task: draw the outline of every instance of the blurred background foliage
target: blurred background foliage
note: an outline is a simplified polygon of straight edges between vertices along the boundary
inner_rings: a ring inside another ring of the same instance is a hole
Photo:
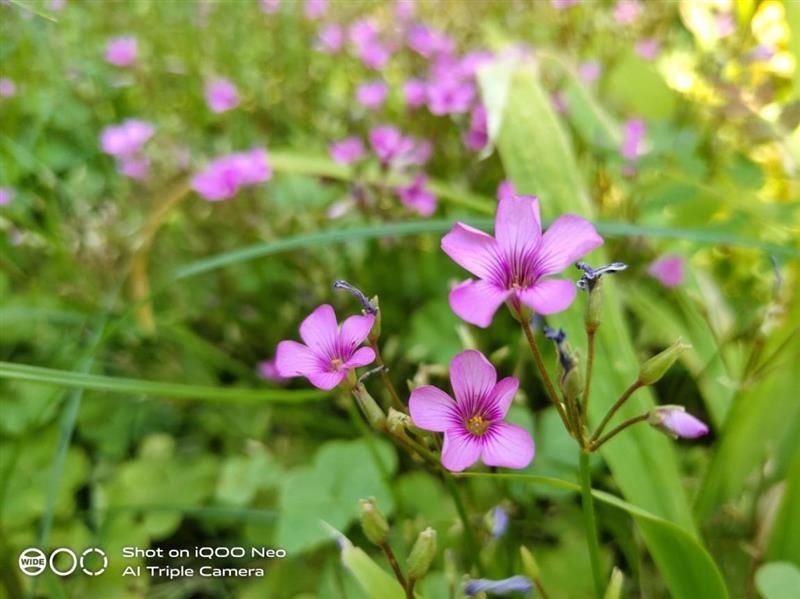
[[[394,3],[333,0],[321,20],[304,18],[304,2],[284,0],[274,13],[255,0],[0,2],[0,77],[16,82],[16,95],[0,98],[0,184],[15,194],[0,210],[0,592],[15,597],[32,586],[16,569],[18,550],[30,546],[102,546],[114,558],[123,546],[266,545],[285,547],[290,558],[269,563],[265,579],[42,578],[35,592],[47,596],[362,597],[365,593],[345,570],[320,518],[368,549],[356,522],[359,498],[373,495],[392,522],[391,544],[405,556],[420,529],[433,525],[443,549],[420,593],[439,598],[458,586],[468,562],[455,507],[442,481],[382,441],[363,439],[339,397],[270,395],[281,387],[259,378],[257,368],[315,305],[332,302],[340,315],[359,310],[352,298],[331,291],[332,280],[343,277],[381,299],[384,355],[396,383],[444,382],[448,360],[463,347],[480,347],[506,374],[516,373],[534,413],[517,406],[512,419],[534,430],[538,454],[528,473],[575,480],[576,456],[540,388],[510,317],[485,332],[466,327],[448,309],[447,289],[464,274],[439,251],[439,237],[456,218],[487,224],[499,182],[509,177],[520,191],[540,195],[545,219],[570,210],[591,216],[606,237],[605,257],[630,264],[614,282],[606,350],[610,392],[625,387],[624,372],[681,335],[693,347],[653,392],[655,402],[684,404],[713,426],[704,443],[671,447],[648,429],[596,462],[595,484],[682,526],[706,545],[734,597],[785,597],[800,567],[800,404],[797,400],[798,306],[800,110],[800,2],[709,0],[643,3],[636,18],[627,23],[612,2],[583,2],[419,0],[414,18],[450,35],[459,54],[484,49],[515,59],[514,67],[483,70],[478,78],[489,115],[490,146],[477,153],[463,146],[470,115],[436,116],[403,103],[402,83],[426,72],[427,60],[403,46]],[[551,597],[587,597],[591,587],[576,493],[514,481],[471,478],[462,483],[488,575],[501,578],[520,572],[519,545],[535,552]],[[338,166],[326,157],[329,143],[388,122],[434,145],[427,172],[440,201],[429,221],[393,201],[331,219],[330,206],[375,187],[376,171]],[[620,510],[601,505],[601,542],[626,575],[625,596],[667,597],[656,541]],[[267,146],[274,178],[225,202],[210,203],[188,191],[187,179],[213,157],[256,146]],[[349,24],[366,16],[400,45],[385,68],[375,73],[350,54],[320,52],[315,42],[323,23]],[[147,150],[152,172],[141,182],[120,175],[97,141],[103,128],[132,117],[152,122],[157,131]],[[87,384],[90,374],[230,389],[226,400],[191,401],[131,384],[122,391]],[[217,75],[236,82],[241,106],[220,115],[207,110],[204,83]],[[140,56],[134,68],[120,69],[103,61],[105,44],[119,34],[137,36]],[[651,261],[669,253],[685,260],[685,280],[669,290],[646,272]],[[390,84],[389,100],[377,111],[366,110],[353,99],[358,84],[377,78]],[[72,391],[7,363],[35,365],[76,373]],[[483,516],[500,503],[510,511],[512,525],[496,540]],[[622,151],[631,118],[644,120],[646,132],[633,160]],[[578,306],[562,319],[574,346],[582,347]],[[663,503],[635,494],[648,468]],[[249,389],[264,390],[263,401],[245,401]],[[653,56],[639,46],[647,40],[658,46]]]

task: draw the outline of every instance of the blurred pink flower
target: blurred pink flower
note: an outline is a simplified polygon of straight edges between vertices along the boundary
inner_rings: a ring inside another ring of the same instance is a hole
[[[660,52],[661,44],[659,40],[654,38],[647,38],[637,41],[635,47],[636,53],[641,57],[647,60],[654,60]]]
[[[137,39],[132,36],[124,36],[111,39],[106,45],[105,56],[105,60],[109,63],[119,67],[126,67],[131,66],[136,62],[138,54],[138,46]]]
[[[675,255],[666,255],[659,258],[650,264],[647,270],[648,273],[659,281],[664,286],[668,288],[675,288],[683,283],[685,276],[685,261],[681,256]]]
[[[330,23],[320,29],[317,36],[317,41],[315,46],[317,50],[328,53],[336,53],[343,47],[345,39],[345,32],[341,25],[334,23]]]
[[[260,0],[261,10],[266,14],[273,14],[277,13],[280,9],[281,4],[281,0]]]
[[[473,83],[453,77],[438,78],[427,85],[428,97],[428,108],[432,114],[439,115],[463,113],[469,110],[476,96],[476,90]]]
[[[406,105],[411,108],[417,108],[422,106],[426,103],[427,97],[427,84],[424,80],[413,78],[406,80],[403,88]]]
[[[14,190],[10,188],[4,187],[0,187],[0,206],[8,205],[12,201],[16,194]]]
[[[263,379],[274,383],[281,384],[286,382],[287,378],[280,375],[278,371],[275,358],[264,360],[258,363],[257,370],[258,375]]]
[[[15,83],[11,79],[5,78],[0,78],[0,97],[11,97],[17,94],[17,88]]]
[[[460,472],[476,463],[480,459],[485,465],[518,469],[525,468],[534,459],[535,447],[530,433],[521,427],[504,421],[520,382],[514,377],[506,377],[498,382],[496,370],[483,354],[475,350],[466,350],[456,355],[450,363],[450,379],[455,401],[451,396],[437,388],[429,385],[421,386],[412,391],[409,401],[409,410],[413,423],[421,429],[445,433],[441,459],[444,468],[454,472]]]
[[[461,76],[467,78],[474,78],[478,70],[482,65],[495,61],[495,56],[492,52],[484,50],[479,50],[466,53],[458,62],[458,71]]]
[[[464,142],[467,148],[474,151],[479,151],[486,147],[489,141],[486,110],[482,104],[478,104],[472,109],[470,121],[470,127],[464,137]]]
[[[397,194],[403,204],[407,207],[417,212],[423,216],[430,216],[435,212],[437,205],[437,199],[435,195],[425,188],[427,181],[427,176],[421,173],[416,175],[411,185],[404,187],[397,188]]]
[[[564,10],[576,5],[579,3],[579,0],[550,0],[551,6],[557,10]]]
[[[613,16],[616,22],[621,25],[630,25],[639,19],[643,11],[642,6],[638,0],[619,0],[615,6],[613,12]]]
[[[568,103],[566,98],[564,94],[560,92],[554,92],[550,98],[552,106],[556,113],[563,114],[567,112],[568,108]]]
[[[442,249],[452,260],[479,278],[466,280],[451,291],[449,299],[452,310],[465,321],[484,328],[489,326],[497,309],[507,300],[517,312],[525,305],[540,314],[551,314],[563,311],[572,303],[576,293],[576,284],[570,279],[550,279],[545,277],[561,272],[584,255],[602,244],[603,240],[589,221],[577,215],[564,215],[555,220],[546,232],[542,235],[538,198],[530,196],[514,196],[501,199],[498,203],[495,224],[495,237],[462,223],[457,223],[441,242]]]
[[[397,128],[387,125],[382,125],[372,129],[369,134],[370,145],[383,166],[400,169],[413,165],[423,165],[429,160],[432,152],[432,146],[430,142],[417,140],[412,137],[403,135]]]
[[[395,0],[394,7],[394,14],[395,18],[402,22],[410,20],[416,13],[416,5],[415,0]]]
[[[50,0],[48,6],[50,10],[56,12],[60,12],[65,6],[67,0]]]
[[[150,161],[146,157],[137,155],[127,155],[121,157],[118,162],[118,169],[120,173],[130,178],[141,180],[145,179],[149,173]]]
[[[255,148],[249,151],[231,154],[217,159],[209,163],[205,169],[194,176],[191,181],[192,188],[204,198],[209,201],[217,201],[229,199],[235,195],[241,186],[253,186],[271,178],[272,172],[269,165],[266,151],[262,148]]]
[[[598,79],[601,73],[602,68],[599,62],[592,60],[581,63],[578,67],[578,73],[581,78],[582,79],[587,82],[592,82]]]
[[[316,20],[322,18],[328,12],[328,0],[306,0],[304,8],[304,15],[307,20]]]
[[[331,390],[344,380],[350,370],[369,364],[375,360],[375,352],[369,347],[359,347],[369,335],[375,320],[374,315],[358,315],[349,317],[339,327],[334,309],[325,303],[314,310],[300,325],[300,335],[305,344],[289,340],[280,341],[276,351],[276,366],[279,375],[285,377],[303,376],[319,389]]]
[[[361,160],[365,154],[365,149],[362,140],[354,135],[332,144],[329,149],[332,159],[338,163],[346,165]]]
[[[384,103],[388,95],[389,91],[388,85],[384,81],[377,80],[364,83],[358,86],[356,93],[356,98],[359,104],[369,109],[377,109]]]
[[[695,438],[706,435],[709,431],[708,426],[700,420],[692,415],[686,412],[684,406],[670,405],[656,407],[651,411],[650,420],[650,424],[675,438]]]
[[[643,153],[643,143],[646,132],[646,124],[644,120],[637,118],[626,120],[624,127],[624,135],[621,150],[621,154],[624,159],[629,162],[634,162],[638,160]]]
[[[430,28],[426,25],[422,24],[415,24],[409,28],[407,35],[407,44],[413,50],[424,57],[429,58],[441,54],[452,54],[454,46],[453,41],[444,33]]]
[[[369,68],[376,70],[381,70],[385,68],[389,61],[392,54],[389,48],[382,42],[378,40],[373,40],[360,46],[357,50],[357,54],[364,65]]]
[[[238,106],[240,100],[236,86],[229,80],[223,78],[219,78],[209,82],[205,88],[205,96],[208,107],[215,113],[220,113],[228,111]]]
[[[510,180],[503,180],[499,185],[497,191],[497,200],[501,201],[509,199],[513,199],[514,196],[518,195],[513,184]]]
[[[353,22],[348,29],[348,37],[351,43],[357,50],[373,42],[377,41],[378,31],[373,21],[367,18],[360,18]]]
[[[717,14],[715,18],[715,23],[719,37],[727,37],[736,32],[736,21],[734,17],[731,13],[726,12]]]
[[[136,119],[129,119],[117,125],[108,126],[102,130],[100,138],[101,147],[104,152],[116,157],[131,156],[139,152],[147,141],[153,136],[155,129],[150,123]]]

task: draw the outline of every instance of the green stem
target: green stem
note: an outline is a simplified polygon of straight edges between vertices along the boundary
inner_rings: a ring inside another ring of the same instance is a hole
[[[596,598],[602,599],[604,590],[604,581],[601,569],[597,529],[591,485],[591,476],[589,464],[590,453],[580,449],[580,475],[583,515],[586,533]]]
[[[383,384],[390,395],[395,408],[401,411],[405,411],[406,407],[400,398],[388,374],[377,342],[370,342],[370,347],[374,350],[376,358],[375,362],[381,369],[379,373]]]
[[[524,333],[545,387],[550,399],[560,416],[566,428],[571,432],[570,420],[567,415],[545,366],[541,353],[536,342],[528,320],[521,317],[520,322]]]
[[[474,564],[480,574],[481,569],[479,555],[479,548],[475,538],[462,500],[458,489],[454,479],[449,473],[445,473],[444,477],[446,485],[453,499],[464,529],[464,535],[466,539],[471,562]]]
[[[635,424],[649,419],[650,414],[648,412],[629,419],[623,422],[604,436],[596,440],[592,440],[589,446],[589,450],[593,452],[600,448],[605,443],[614,437],[622,431]]]
[[[587,366],[585,374],[584,395],[581,410],[582,424],[587,427],[589,423],[588,409],[590,397],[591,386],[595,349],[595,344],[596,330],[587,329]]]
[[[608,423],[614,415],[630,397],[635,391],[644,386],[638,379],[628,387],[605,415],[598,428],[591,438],[590,445],[592,445],[596,443]]]

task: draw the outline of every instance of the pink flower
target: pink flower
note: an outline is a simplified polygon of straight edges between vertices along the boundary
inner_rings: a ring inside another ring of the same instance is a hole
[[[601,65],[596,61],[591,60],[581,63],[578,67],[578,73],[581,78],[582,79],[587,82],[592,82],[598,79],[601,73]]]
[[[106,46],[105,55],[105,60],[109,63],[119,67],[127,67],[132,65],[136,62],[138,53],[138,46],[137,39],[132,36],[124,36],[111,39]]]
[[[304,15],[307,20],[317,20],[323,17],[327,13],[328,7],[328,0],[306,0],[304,8]]]
[[[478,70],[482,65],[489,63],[495,60],[495,57],[493,53],[485,50],[479,50],[470,52],[463,56],[458,63],[458,68],[459,72],[462,77],[471,78],[475,77]]]
[[[735,18],[731,13],[725,12],[726,13],[721,13],[715,16],[715,23],[719,37],[723,38],[731,35],[736,32],[737,27]]]
[[[340,164],[346,165],[360,160],[364,157],[365,149],[363,144],[360,138],[353,136],[344,139],[331,145],[329,149],[330,154],[333,160]]]
[[[603,241],[591,223],[582,217],[571,215],[562,215],[542,235],[538,198],[526,196],[513,196],[499,200],[495,223],[495,237],[462,223],[457,223],[442,240],[441,247],[455,262],[475,275],[479,280],[467,280],[453,289],[449,297],[451,307],[456,314],[467,322],[484,328],[489,326],[496,311],[504,302],[509,301],[517,312],[525,305],[542,314],[551,314],[565,310],[572,302],[576,293],[575,282],[565,279],[549,279],[545,277],[562,271],[590,251],[601,245]]]
[[[578,4],[580,0],[551,0],[551,6],[557,10],[564,10]]]
[[[334,310],[330,305],[324,304],[315,309],[300,325],[300,335],[305,345],[289,340],[280,341],[276,351],[276,366],[279,375],[285,377],[304,376],[315,386],[324,390],[332,389],[342,382],[350,370],[369,364],[375,360],[375,352],[369,347],[359,347],[368,336],[376,318],[372,315],[357,315],[347,318],[339,327]]]
[[[428,107],[431,113],[435,115],[454,114],[468,112],[476,94],[475,86],[470,82],[452,77],[445,77],[434,80],[428,84]]]
[[[621,149],[621,154],[624,159],[629,162],[634,162],[638,160],[643,152],[643,143],[646,130],[646,123],[641,119],[628,119],[624,126],[624,136]]]
[[[277,13],[280,9],[281,4],[281,0],[260,0],[261,10],[266,14],[273,14]]]
[[[345,33],[343,29],[339,24],[331,23],[321,28],[318,33],[317,38],[316,49],[322,52],[331,53],[336,53],[343,47],[345,39]]]
[[[558,92],[554,92],[551,96],[551,104],[556,113],[563,114],[567,112],[568,108],[568,104],[566,96],[562,93]]]
[[[268,162],[266,150],[262,148],[256,148],[246,152],[236,153],[221,157],[209,163],[205,169],[193,177],[191,181],[192,188],[208,201],[225,200],[235,196],[241,186],[253,186],[271,178],[272,172]]]
[[[661,45],[660,41],[654,38],[647,38],[638,41],[635,46],[636,53],[641,57],[647,60],[654,60],[660,51]]]
[[[11,79],[5,78],[0,78],[0,97],[11,97],[15,95],[17,91],[16,84]]]
[[[150,162],[146,157],[137,155],[127,155],[121,157],[117,165],[120,173],[130,178],[138,180],[142,180],[146,178],[149,172]]]
[[[375,110],[380,107],[385,101],[388,95],[389,89],[387,84],[382,81],[370,81],[362,84],[358,86],[356,94],[357,101],[366,108]]]
[[[519,469],[524,468],[534,459],[535,447],[532,437],[524,428],[503,421],[520,384],[517,378],[507,377],[498,382],[496,370],[483,354],[475,350],[468,350],[455,355],[450,365],[450,379],[455,401],[448,394],[433,386],[421,386],[412,391],[409,402],[409,410],[413,422],[417,427],[431,431],[445,433],[441,459],[444,467],[452,472],[460,472],[476,463],[480,459],[485,465]]]
[[[481,103],[472,109],[470,121],[470,128],[464,137],[464,142],[468,149],[475,151],[481,151],[488,143],[489,139],[488,132],[487,117],[485,108]]]
[[[373,40],[359,47],[357,51],[359,58],[366,67],[376,70],[381,70],[386,67],[392,54],[388,47],[383,43],[377,40]]]
[[[258,363],[257,368],[257,373],[262,379],[279,384],[284,383],[287,379],[279,374],[276,363],[276,358],[271,358],[273,359],[264,360]]]
[[[685,265],[684,260],[681,256],[675,255],[665,255],[651,263],[647,270],[648,273],[659,281],[664,286],[668,288],[673,288],[682,284],[684,280],[684,269]]]
[[[614,8],[613,15],[616,22],[621,25],[629,25],[635,22],[642,15],[642,7],[638,1],[639,0],[619,0]]]
[[[13,189],[4,187],[0,187],[0,206],[8,205],[13,199],[16,194]]]
[[[129,119],[118,125],[109,126],[103,129],[100,138],[101,147],[104,152],[116,157],[131,156],[140,152],[144,144],[151,138],[155,131],[153,126],[147,122],[136,119]]]
[[[416,14],[416,5],[414,0],[396,0],[394,6],[394,16],[401,22],[410,20]]]
[[[514,196],[518,195],[513,184],[510,180],[503,180],[499,185],[497,191],[497,197],[498,201],[503,201],[509,199],[513,199]]]
[[[223,78],[219,78],[207,83],[205,90],[205,96],[208,107],[215,113],[220,113],[225,112],[234,108],[239,105],[239,97],[237,89],[231,81]]]
[[[378,32],[377,28],[372,21],[366,18],[362,18],[353,22],[348,29],[348,36],[351,43],[358,51],[364,46],[377,41]]]
[[[412,165],[424,165],[430,158],[432,147],[429,142],[416,140],[411,137],[403,135],[397,128],[386,125],[373,128],[369,134],[370,145],[381,163],[384,167],[403,168]]]
[[[678,438],[696,438],[707,434],[709,430],[708,426],[700,420],[685,411],[684,406],[670,405],[657,407],[651,411],[649,423],[652,425],[673,437]]]
[[[407,44],[413,50],[424,57],[429,58],[442,54],[452,54],[454,46],[453,42],[447,35],[442,32],[434,30],[423,24],[417,24],[409,28],[407,35]]]
[[[397,193],[402,203],[409,208],[424,216],[429,216],[435,212],[437,205],[437,199],[435,195],[425,188],[427,181],[427,177],[423,174],[418,174],[410,186],[397,188]]]
[[[411,108],[417,108],[425,104],[427,97],[427,85],[424,80],[412,78],[406,81],[403,88],[406,105]]]

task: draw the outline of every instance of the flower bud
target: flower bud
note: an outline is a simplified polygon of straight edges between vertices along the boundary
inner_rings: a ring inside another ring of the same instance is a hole
[[[413,580],[417,580],[423,577],[427,572],[436,554],[436,531],[430,527],[428,527],[420,533],[407,559],[408,577]]]
[[[584,319],[586,330],[592,332],[596,331],[600,324],[602,309],[602,279],[596,279],[592,288],[588,290],[588,296],[584,315]]]
[[[692,346],[686,344],[679,338],[675,343],[663,351],[646,361],[641,367],[638,381],[643,385],[651,385],[660,380],[667,371],[674,363],[683,351],[684,351]]]
[[[580,373],[580,369],[574,366],[570,370],[563,373],[559,380],[561,390],[567,400],[571,400],[578,401],[582,395],[583,389],[583,378]]]
[[[368,540],[374,544],[379,546],[385,544],[389,531],[389,526],[386,520],[378,509],[374,498],[370,497],[367,501],[363,499],[359,501],[361,516],[361,526],[364,533]]]
[[[610,579],[609,584],[605,592],[603,599],[619,599],[622,595],[622,589],[624,581],[624,574],[618,568],[614,567]]]
[[[359,383],[353,388],[352,392],[362,412],[372,427],[377,430],[384,430],[386,423],[386,417],[383,411],[366,389],[363,384]]]
[[[520,546],[520,553],[523,571],[531,580],[537,580],[540,576],[540,569],[532,553],[524,546]]]
[[[486,515],[485,520],[492,537],[496,539],[502,537],[505,533],[508,527],[509,519],[508,511],[501,505],[497,505]]]
[[[408,415],[393,408],[389,408],[388,416],[386,422],[387,429],[394,434],[404,434],[408,427],[412,426],[412,421]]]
[[[707,425],[700,420],[685,411],[684,406],[672,405],[666,405],[657,407],[650,411],[648,421],[651,425],[674,438],[696,438],[707,434],[709,430]]]
[[[381,335],[381,329],[382,313],[379,307],[379,297],[376,295],[370,299],[369,304],[374,307],[375,311],[374,313],[375,319],[373,326],[368,336],[368,340],[370,344],[377,343]]]
[[[500,580],[479,579],[469,580],[464,587],[464,591],[467,596],[472,597],[480,593],[489,593],[497,595],[505,595],[513,593],[519,593],[526,594],[531,592],[534,588],[533,582],[525,576],[517,575],[506,579]]]

